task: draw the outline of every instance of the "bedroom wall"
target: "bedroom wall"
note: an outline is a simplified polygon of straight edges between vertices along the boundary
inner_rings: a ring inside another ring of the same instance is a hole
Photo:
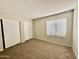
[[[74,11],[73,16],[73,45],[72,43],[73,47],[72,45],[73,49],[74,52],[77,58],[78,54],[78,7],[77,6],[75,7],[73,13]]]
[[[69,12],[65,12],[60,14],[47,17],[36,19],[33,21],[34,29],[33,27],[34,32],[33,30],[34,38],[36,38],[42,40],[48,41],[49,42],[56,43],[61,45],[70,46],[71,48],[72,44],[72,11],[67,11]],[[55,37],[47,36],[46,33],[46,21],[51,20],[60,19],[64,17],[68,18],[67,19],[67,36],[65,38],[61,37]]]

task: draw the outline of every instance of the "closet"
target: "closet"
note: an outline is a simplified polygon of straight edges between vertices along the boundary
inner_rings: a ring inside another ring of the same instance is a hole
[[[22,43],[26,41],[27,40],[31,39],[32,37],[32,20],[26,21],[20,20],[22,21],[18,20],[6,19],[0,19],[0,51],[2,51],[2,50],[13,46],[19,43]]]
[[[4,49],[7,48],[8,48],[17,44],[20,43],[20,34],[19,25],[19,21],[17,20],[11,20],[5,19],[1,19],[1,24],[2,32],[3,44]]]

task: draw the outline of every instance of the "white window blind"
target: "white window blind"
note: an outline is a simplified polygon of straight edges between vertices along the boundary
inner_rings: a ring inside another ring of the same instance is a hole
[[[47,21],[47,35],[56,35],[56,30],[55,25],[55,21]]]
[[[63,19],[51,20],[47,21],[47,35],[52,36],[58,36],[65,37],[66,35],[66,18],[61,18]]]

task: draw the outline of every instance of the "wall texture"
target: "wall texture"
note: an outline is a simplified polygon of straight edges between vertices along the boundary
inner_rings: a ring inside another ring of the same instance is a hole
[[[78,9],[77,5],[74,9],[73,18],[74,16],[73,21],[73,50],[76,56],[78,56],[78,11],[77,7]]]
[[[37,19],[33,21],[34,29],[33,28],[34,32],[33,31],[34,36],[32,37],[43,40],[50,42],[59,44],[67,46],[70,46],[71,48],[72,44],[72,11],[70,11],[60,14],[47,17],[43,18]],[[51,20],[60,19],[64,17],[68,18],[67,19],[67,33],[65,38],[59,37],[55,37],[47,36],[46,33],[46,21]]]

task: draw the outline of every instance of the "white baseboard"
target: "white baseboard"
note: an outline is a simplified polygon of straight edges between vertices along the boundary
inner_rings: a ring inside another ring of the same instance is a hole
[[[78,57],[73,48],[72,47],[75,57],[76,55],[76,59],[78,59]]]

